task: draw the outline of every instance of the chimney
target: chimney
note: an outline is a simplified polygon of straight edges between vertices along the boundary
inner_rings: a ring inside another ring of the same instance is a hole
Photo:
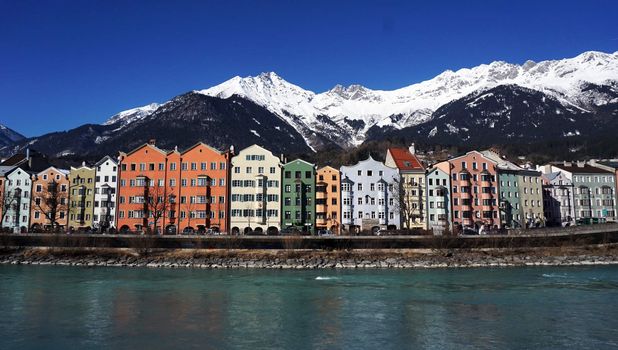
[[[82,161],[82,165],[81,163],[82,167],[84,167],[86,166],[86,162],[84,161]]]
[[[286,163],[286,160],[284,154],[280,154],[280,159],[282,163]]]
[[[26,148],[26,160],[28,160],[29,162],[30,158],[30,149],[28,148]]]
[[[149,140],[148,143],[148,144],[153,145],[155,145],[156,141],[157,140],[153,138]]]
[[[411,143],[411,144],[408,149],[411,154],[414,155],[415,155],[415,143]]]
[[[576,163],[578,168],[579,167],[583,167],[585,166],[585,162],[583,161],[578,161]]]

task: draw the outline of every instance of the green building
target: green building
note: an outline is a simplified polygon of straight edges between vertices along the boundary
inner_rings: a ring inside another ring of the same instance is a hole
[[[300,159],[296,159],[283,165],[282,172],[282,221],[281,226],[282,230],[289,229],[311,234],[315,233],[315,166],[312,164]]]
[[[500,185],[499,190],[499,197],[501,217],[501,224],[503,227],[514,228],[520,228],[524,227],[519,194],[519,186],[518,188],[519,181],[517,171],[500,169],[498,176],[498,180]]]

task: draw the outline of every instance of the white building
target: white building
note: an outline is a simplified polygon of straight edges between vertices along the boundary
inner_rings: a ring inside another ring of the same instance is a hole
[[[259,145],[252,145],[242,150],[231,159],[230,224],[232,234],[245,233],[253,231],[260,232],[265,234],[269,231],[279,231],[281,221],[281,172],[282,164],[281,159]]]
[[[106,156],[95,164],[96,171],[95,182],[95,190],[93,224],[94,228],[103,231],[116,228],[116,200],[117,178],[117,162],[109,156]]]
[[[342,222],[345,231],[356,232],[367,230],[374,232],[379,229],[397,229],[401,228],[400,209],[400,178],[398,169],[389,167],[369,157],[353,166],[341,166]]]
[[[31,174],[23,169],[17,167],[5,173],[5,177],[2,202],[3,216],[2,227],[14,232],[27,231],[30,222],[31,188]]]

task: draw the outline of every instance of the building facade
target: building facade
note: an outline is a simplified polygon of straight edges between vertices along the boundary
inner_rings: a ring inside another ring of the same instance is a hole
[[[385,165],[392,168],[398,168],[401,179],[400,207],[402,223],[402,228],[409,229],[423,229],[427,228],[426,218],[427,219],[425,184],[425,168],[415,155],[413,144],[409,149],[403,148],[389,148],[386,154]]]
[[[67,228],[68,221],[69,195],[69,171],[51,167],[32,176],[32,195],[30,229],[34,232],[59,230],[63,230]]]
[[[575,223],[573,184],[571,180],[560,172],[553,172],[541,175],[543,183],[542,188],[543,189],[544,213],[546,220],[548,226],[567,226]]]
[[[427,170],[426,180],[427,220],[427,229],[432,231],[436,235],[440,235],[451,230],[450,223],[452,219],[451,216],[450,180],[451,178],[449,172],[450,166],[448,162],[441,162]]]
[[[315,179],[316,171],[314,165],[305,161],[300,159],[296,159],[283,165],[282,170],[282,178],[281,182],[282,188],[281,196],[282,204],[281,210],[282,220],[281,228],[295,230],[308,234],[315,234],[315,206],[316,202]]]
[[[3,217],[2,226],[4,230],[15,232],[27,232],[30,220],[31,204],[31,174],[19,167],[17,167],[5,173],[3,196]]]
[[[94,201],[95,179],[96,169],[83,164],[79,168],[71,167],[69,175],[69,213],[68,228],[76,230],[93,228],[94,210]]]
[[[496,163],[477,151],[472,151],[448,161],[450,166],[453,227],[460,226],[472,228],[478,230],[481,226],[500,227],[497,187],[497,170]]]
[[[172,205],[173,212],[167,225],[173,225],[173,217],[178,213],[178,228],[179,232],[195,230],[201,233],[210,231],[228,233],[228,199],[230,182],[229,177],[229,172],[232,152],[226,151],[220,151],[202,143],[198,143],[187,149],[180,154],[180,163],[178,176],[180,182],[178,183],[172,173],[168,173],[168,178],[167,182],[170,190],[178,200]],[[168,164],[175,163],[168,156]],[[168,233],[172,228],[168,226]]]
[[[232,170],[231,174],[230,205],[230,225],[232,234],[238,234],[254,232],[264,234],[271,232],[278,232],[281,228],[281,188],[282,164],[281,159],[259,145],[252,145],[240,151],[232,158],[231,163]]]
[[[316,230],[329,230],[334,234],[340,234],[341,224],[341,195],[340,184],[341,178],[339,170],[329,166],[325,166],[317,170],[316,189]]]
[[[95,164],[96,172],[95,181],[94,208],[93,227],[101,232],[116,229],[116,206],[117,202],[116,198],[118,166],[116,160],[109,156],[105,156],[100,161]]]
[[[371,157],[351,166],[343,166],[339,169],[341,173],[342,213],[342,229],[350,233],[354,233],[362,231],[377,231],[381,229],[401,229],[400,206],[400,178],[398,169],[389,167]]]
[[[180,165],[177,161],[168,163],[168,156],[167,152],[158,148],[152,140],[127,153],[121,152],[119,158],[117,198],[118,198],[117,225],[120,232],[134,231],[144,233],[162,233],[163,229],[167,227],[170,207],[174,205],[173,191],[169,190],[168,184],[171,177],[167,176],[167,171],[178,174]],[[179,153],[174,151],[170,158],[179,160]]]
[[[616,221],[615,197],[616,188],[615,175],[613,172],[598,168],[584,162],[570,163],[566,162],[564,163],[555,163],[550,165],[548,171],[553,172],[562,171],[566,177],[572,181],[573,187],[575,220],[585,223],[594,223],[599,222]]]
[[[545,226],[546,219],[544,214],[543,203],[542,180],[540,172],[529,170],[521,170],[517,175],[519,193],[521,208],[521,214],[524,219],[524,228],[540,227]]]

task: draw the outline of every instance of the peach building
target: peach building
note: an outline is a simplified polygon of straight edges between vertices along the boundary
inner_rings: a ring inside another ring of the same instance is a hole
[[[316,198],[315,202],[316,208],[316,230],[329,230],[336,234],[340,234],[341,222],[341,213],[340,209],[341,203],[340,179],[340,174],[339,170],[329,166],[321,167],[317,172],[316,185]]]
[[[168,187],[166,173],[169,167],[167,163],[167,152],[160,149],[152,141],[139,147],[128,153],[121,152],[119,158],[119,171],[118,176],[119,180],[117,192],[118,199],[117,226],[120,232],[132,231],[145,232],[160,232],[162,227],[166,227],[168,223],[168,212],[173,200],[170,196],[173,191]]]
[[[69,171],[52,167],[50,167],[32,176],[32,196],[30,228],[34,232],[45,230],[66,229],[68,221],[69,197]]]
[[[176,210],[179,214],[178,221],[178,227],[180,231],[186,230],[195,230],[202,232],[211,229],[215,231],[228,232],[228,218],[229,168],[231,156],[231,152],[222,152],[200,142],[184,151],[180,156],[180,185],[178,189]]]
[[[449,160],[451,181],[451,196],[452,218],[454,226],[473,227],[477,229],[484,224],[492,226],[500,226],[498,199],[497,166],[495,162],[476,151],[472,151],[460,156]]]
[[[181,153],[176,149],[172,151],[165,151],[159,148],[152,141],[128,153],[120,153],[118,195],[118,226],[121,231],[133,230],[172,234],[187,231],[205,232],[210,229],[214,231],[227,232],[228,222],[229,165],[231,152],[219,151],[203,143],[196,144]]]

